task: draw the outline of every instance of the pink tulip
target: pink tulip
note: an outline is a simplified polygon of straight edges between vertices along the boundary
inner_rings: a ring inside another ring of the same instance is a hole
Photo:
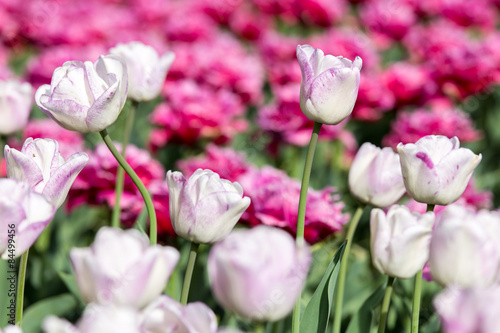
[[[8,177],[20,180],[27,181],[30,185],[33,191],[43,194],[56,208],[59,208],[63,203],[75,179],[87,163],[89,158],[86,153],[75,153],[66,161],[59,152],[57,141],[49,139],[36,139],[28,138],[25,142],[21,151],[5,146],[4,152],[7,165],[7,173]]]
[[[438,136],[430,135],[422,138],[414,144],[408,144],[404,145],[401,143],[396,147],[400,156],[403,176],[405,186],[409,194],[417,201],[428,204],[447,205],[455,201],[462,195],[475,168],[481,160],[481,154],[475,155],[471,150],[464,148],[460,148],[460,144],[457,136],[450,139],[444,136]]]
[[[208,271],[212,290],[216,299],[228,311],[233,312],[243,317],[259,321],[276,321],[288,315],[291,311],[306,279],[311,259],[311,254],[308,247],[297,247],[293,238],[283,230],[265,226],[259,226],[249,230],[237,230],[213,247],[208,257]]]
[[[0,253],[1,259],[7,260],[20,256],[30,248],[51,220],[55,212],[55,207],[42,195],[31,191],[29,183],[21,182],[13,179],[3,178],[0,181]]]

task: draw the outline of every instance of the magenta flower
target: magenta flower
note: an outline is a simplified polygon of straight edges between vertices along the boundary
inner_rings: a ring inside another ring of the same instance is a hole
[[[86,153],[75,153],[66,161],[59,152],[57,141],[49,139],[36,139],[28,138],[24,143],[21,152],[6,145],[4,151],[7,167],[7,173],[8,177],[28,182],[33,191],[43,194],[56,208],[59,208],[63,203],[75,179],[87,163],[89,158]]]
[[[379,207],[387,207],[397,202],[403,196],[406,191],[403,180],[399,155],[390,148],[385,148],[381,149],[370,143],[364,143],[359,150],[351,166],[349,173],[349,187],[351,192],[357,199],[366,204],[370,204]]]
[[[127,76],[126,65],[122,59],[114,55],[102,56],[93,64],[89,62],[72,61],[64,63],[62,67],[58,67],[54,72],[50,85],[44,85],[38,88],[35,97],[36,103],[42,111],[64,128],[85,133],[102,131],[115,122],[125,103],[127,95]]]
[[[302,73],[302,78],[300,100],[301,109],[308,118],[313,121],[325,124],[334,125],[339,123],[350,115],[355,104],[358,92],[362,62],[361,58],[356,57],[354,62],[341,56],[337,57],[330,55],[324,55],[323,51],[308,45],[299,45],[297,48],[297,56]]]
[[[189,333],[213,333],[217,332],[217,320],[215,314],[208,306],[203,303],[199,302],[190,303],[185,306],[165,295],[161,295],[143,311],[141,327],[141,332],[148,333],[161,333],[165,332],[180,333],[184,332]]]
[[[431,238],[431,233],[434,221],[434,213],[430,212],[423,214],[413,213],[405,206],[393,205],[386,214],[380,209],[376,208],[371,211],[370,228],[370,243],[373,265],[383,274],[400,278],[410,278],[423,268],[429,257],[429,246]]]
[[[167,282],[179,259],[179,252],[173,247],[156,245],[150,247],[148,238],[136,230],[131,229],[126,231],[107,227],[103,227],[98,232],[93,244],[87,248],[73,248],[70,252],[70,257],[80,292],[87,302],[96,302],[102,304],[112,304],[137,308],[142,308],[149,304],[161,294]]]
[[[311,254],[308,247],[297,247],[293,238],[283,230],[266,226],[261,226],[248,230],[236,230],[223,240],[213,246],[208,258],[208,270],[212,292],[219,303],[227,310],[246,318],[261,321],[276,321],[290,313],[301,290],[307,276],[311,260]]]
[[[0,134],[8,135],[20,130],[27,124],[31,110],[33,89],[29,83],[23,83],[16,81],[18,80],[10,79],[12,80],[0,81],[0,120]]]
[[[172,225],[177,235],[196,243],[214,243],[228,235],[250,204],[250,198],[243,196],[243,189],[239,183],[221,179],[219,175],[210,170],[199,169],[187,179],[179,172],[167,171],[167,178],[169,189],[169,206]]]
[[[404,145],[401,143],[396,147],[400,156],[403,176],[405,186],[409,194],[417,201],[429,204],[447,205],[455,201],[462,195],[475,168],[481,160],[481,154],[475,155],[471,150],[458,147],[460,146],[458,138],[454,137],[451,140],[444,136],[434,136],[430,135],[422,138],[414,144],[408,144]]]
[[[29,184],[12,179],[2,178],[0,181],[0,257],[5,260],[20,256],[30,248],[54,216],[55,212],[55,207],[42,195],[31,191]]]

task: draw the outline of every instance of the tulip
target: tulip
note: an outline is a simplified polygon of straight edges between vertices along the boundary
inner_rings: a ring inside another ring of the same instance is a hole
[[[370,228],[370,243],[373,265],[382,273],[391,276],[401,278],[410,278],[423,268],[429,257],[429,246],[434,219],[434,213],[430,212],[423,214],[413,213],[405,206],[394,205],[389,210],[386,215],[383,210],[376,208],[371,211]]]
[[[447,288],[434,299],[434,306],[441,319],[443,329],[443,333],[500,333],[500,322],[498,314],[498,310],[500,307],[500,286],[493,286],[490,288],[480,288],[460,289],[452,287]]]
[[[459,141],[457,137],[450,139],[444,136],[439,136],[429,135],[420,139],[414,144],[398,144],[397,149],[400,156],[403,176],[405,186],[408,192],[416,201],[428,204],[439,205],[447,205],[457,200],[464,192],[474,169],[478,165],[482,158],[481,154],[475,155],[471,150],[464,148],[459,148]]]
[[[2,329],[4,330],[0,329],[0,333],[22,333],[22,329],[19,326],[9,325]]]
[[[372,144],[367,142],[362,145],[357,154],[351,166],[348,179],[350,191],[357,199],[366,204],[370,204],[377,207],[387,207],[397,202],[403,195],[406,191],[403,180],[402,175],[399,155],[394,152],[391,148],[385,148],[381,149]]]
[[[306,279],[311,259],[311,254],[309,249],[306,245],[297,247],[292,236],[283,230],[267,226],[259,226],[248,230],[236,230],[220,242],[214,245],[209,254],[207,265],[212,292],[219,303],[227,310],[249,319],[260,321],[275,321],[283,318],[291,312]]]
[[[43,194],[56,208],[59,208],[65,200],[73,182],[79,173],[87,163],[89,158],[86,154],[82,152],[73,154],[66,162],[59,152],[58,142],[50,139],[36,139],[28,138],[24,143],[21,152],[6,145],[4,151],[7,167],[7,173],[8,177],[28,182],[34,192]]]
[[[54,206],[42,195],[31,191],[29,184],[12,179],[2,178],[0,181],[0,257],[5,260],[20,256],[30,248],[51,220],[55,212]]]
[[[66,320],[58,318],[54,316],[49,316],[44,319],[42,326],[44,333],[144,333],[140,328],[140,314],[135,309],[126,307],[105,306],[93,303],[88,305],[75,326]]]
[[[360,72],[362,65],[362,58],[356,57],[354,62],[341,56],[335,57],[331,55],[324,55],[323,51],[308,45],[299,45],[297,48],[297,56],[302,74],[302,79],[300,91],[300,105],[303,112],[310,120],[324,124],[334,125],[339,123],[350,115],[352,111],[357,97],[360,80]]]
[[[110,50],[110,54],[119,56],[124,59],[127,65],[128,79],[129,84],[128,89],[128,97],[136,101],[148,101],[152,100],[159,95],[166,77],[167,72],[175,58],[174,52],[168,52],[160,57],[156,51],[151,47],[140,42],[131,42],[127,44],[119,44]]]
[[[20,130],[26,126],[31,110],[33,89],[29,83],[21,83],[16,80],[9,80],[5,81],[0,81],[0,134],[4,135],[8,135]]]
[[[178,302],[165,295],[161,295],[143,311],[143,318],[141,326],[143,333],[159,333],[168,332],[179,333],[183,332],[202,333],[213,333],[217,332],[217,321],[214,312],[206,305],[200,302],[191,303],[183,306]]]
[[[177,235],[196,243],[214,243],[225,237],[233,228],[250,204],[250,199],[243,196],[243,190],[239,183],[221,179],[218,174],[210,170],[197,169],[188,180],[179,172],[167,171],[167,179],[169,190],[169,208],[172,225]]]
[[[94,64],[90,62],[70,61],[65,63],[54,71],[50,85],[46,84],[39,87],[35,95],[35,101],[39,108],[63,128],[84,133],[102,131],[115,122],[125,103],[127,95],[127,72],[125,62],[120,58],[113,55],[107,55],[99,58]]]
[[[179,252],[172,247],[156,245],[150,247],[148,237],[133,229],[124,231],[119,229],[104,227],[98,231],[94,243],[88,248],[75,248],[70,251],[70,257],[80,291],[84,299],[88,302],[96,302],[102,304],[111,304],[141,308],[146,306],[161,294],[179,258]]]
[[[464,287],[487,286],[498,282],[500,265],[500,245],[498,245],[498,238],[500,234],[500,213],[483,210],[476,213],[461,206],[454,205],[447,208],[440,214],[431,240],[429,265],[433,279],[443,285],[453,285]]]

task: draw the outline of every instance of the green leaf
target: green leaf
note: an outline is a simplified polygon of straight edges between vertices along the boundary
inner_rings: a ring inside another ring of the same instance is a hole
[[[73,295],[67,293],[42,300],[30,306],[24,313],[22,324],[23,332],[26,333],[35,333],[39,332],[44,318],[50,315],[54,315],[60,317],[64,316],[69,313],[72,313],[77,305],[77,301]]]
[[[365,333],[370,332],[371,324],[372,322],[373,310],[382,302],[385,292],[387,281],[385,281],[367,298],[357,313],[353,317],[350,322],[346,331],[346,333]]]
[[[63,272],[58,272],[58,274],[61,279],[64,283],[70,292],[83,304],[85,304],[85,303],[79,291],[79,289],[74,275]]]
[[[308,304],[303,314],[300,324],[300,331],[305,332],[325,332],[327,327],[331,309],[334,291],[340,267],[339,263],[342,259],[346,243],[345,241],[338,249],[328,267],[321,281]]]

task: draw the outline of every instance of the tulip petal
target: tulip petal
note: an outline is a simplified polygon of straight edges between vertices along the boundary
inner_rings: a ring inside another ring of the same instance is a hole
[[[46,196],[48,200],[58,208],[62,205],[74,181],[80,172],[85,166],[89,159],[88,154],[81,152],[73,155],[63,164],[52,173],[43,190],[42,194]]]
[[[121,97],[117,92],[120,88],[121,82],[115,81],[101,96],[99,96],[87,113],[86,124],[90,132],[98,132],[114,123],[118,117],[121,110]]]
[[[19,151],[15,149],[11,149],[7,144],[5,147],[5,156],[7,167],[7,177],[15,179],[22,181],[27,181],[30,185],[32,189],[39,183],[43,181],[43,176],[42,172],[39,167],[33,159]]]

